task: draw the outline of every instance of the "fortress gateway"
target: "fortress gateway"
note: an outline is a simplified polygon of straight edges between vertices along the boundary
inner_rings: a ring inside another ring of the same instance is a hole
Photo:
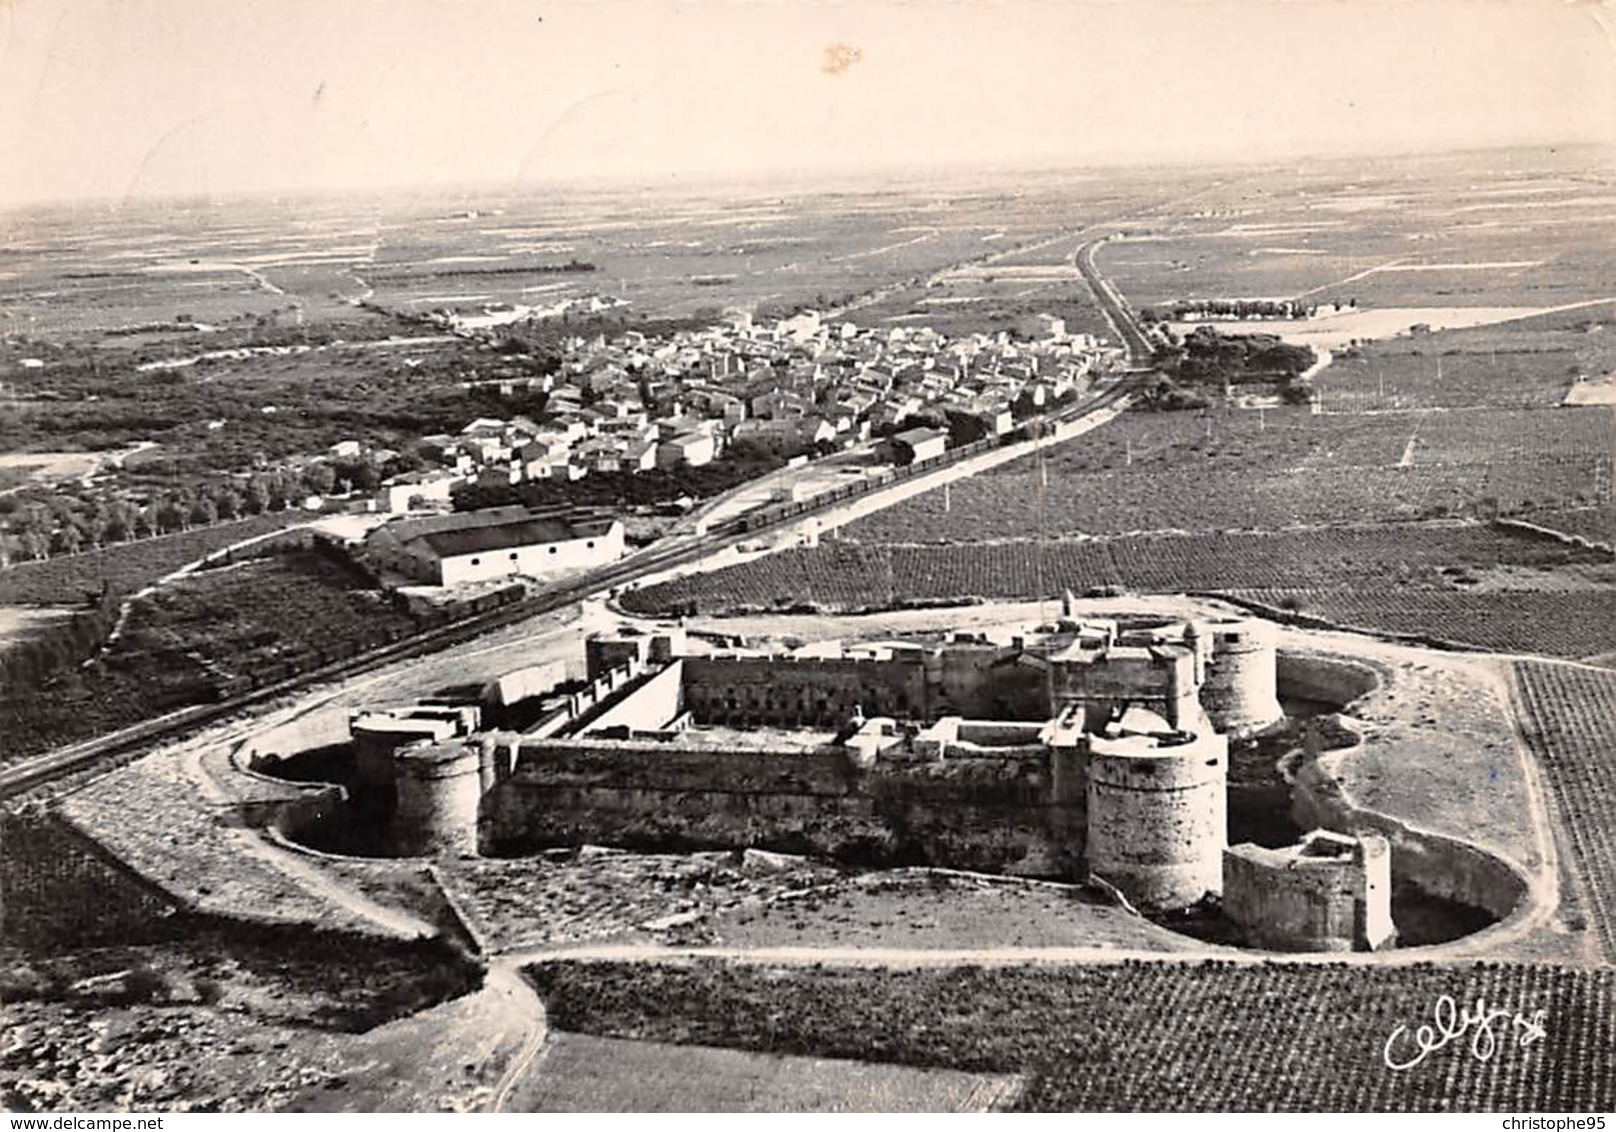
[[[513,852],[587,843],[646,849],[748,847],[825,856],[867,864],[924,864],[1068,879],[1099,878],[1142,908],[1184,907],[1224,890],[1226,874],[1249,886],[1283,887],[1289,870],[1267,858],[1242,857],[1226,866],[1228,738],[1252,734],[1281,721],[1272,628],[1254,620],[1129,623],[1066,617],[1002,639],[962,634],[932,642],[825,643],[782,654],[716,648],[677,629],[593,635],[586,643],[588,685],[538,698],[523,731],[478,730],[475,708],[426,705],[357,714],[350,720],[358,767],[354,803],[390,816],[392,838],[401,852]],[[1303,910],[1291,942],[1334,932],[1349,946],[1374,943],[1354,927],[1374,919],[1357,910],[1369,887],[1344,882],[1331,888],[1348,907],[1321,917]],[[1323,866],[1362,873],[1363,855],[1321,847],[1296,853],[1315,879]],[[552,686],[560,673],[536,671],[497,683]],[[1268,916],[1270,897],[1234,901]]]

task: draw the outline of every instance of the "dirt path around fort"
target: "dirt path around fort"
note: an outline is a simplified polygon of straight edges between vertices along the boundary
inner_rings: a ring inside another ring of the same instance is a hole
[[[428,939],[438,933],[435,927],[414,916],[376,902],[325,874],[314,865],[272,844],[256,831],[244,828],[229,828],[223,831],[236,851],[284,875],[288,880],[361,921],[368,921],[386,934]],[[200,795],[210,803],[221,808],[230,806],[234,799],[232,793],[219,784],[203,762],[204,744],[192,744],[184,752],[182,761],[187,779],[196,784]]]
[[[522,975],[520,957],[513,956],[501,958],[490,966],[485,982],[485,988],[497,986],[526,1008],[526,1032],[521,1046],[497,1082],[487,1110],[494,1112],[507,1111],[512,1098],[518,1088],[527,1078],[538,1073],[549,1049],[549,1029],[543,1000]]]

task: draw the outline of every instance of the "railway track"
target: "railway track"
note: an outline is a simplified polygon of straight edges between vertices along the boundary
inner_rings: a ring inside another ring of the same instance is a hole
[[[883,482],[840,489],[797,503],[782,504],[745,514],[702,537],[664,547],[653,546],[616,564],[596,570],[568,584],[292,676],[220,702],[188,707],[0,769],[0,800],[10,799],[68,777],[106,767],[163,742],[170,742],[310,686],[363,674],[391,663],[439,652],[491,631],[568,606],[600,592],[612,590],[659,571],[706,557],[724,548],[834,508],[854,498],[943,470],[980,449],[971,445],[922,464],[899,470]],[[1128,372],[1092,398],[1023,424],[1013,433],[979,445],[993,447],[1035,439],[1048,428],[1108,408],[1130,392],[1137,377]]]

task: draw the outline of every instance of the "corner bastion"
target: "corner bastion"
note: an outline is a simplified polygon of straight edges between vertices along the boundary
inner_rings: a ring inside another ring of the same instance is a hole
[[[1205,679],[1200,689],[1200,700],[1215,728],[1232,737],[1244,737],[1260,732],[1282,720],[1284,715],[1277,693],[1275,631],[1271,625],[1254,619],[1234,618],[1192,623],[1195,638],[1208,660]]]
[[[1087,737],[1088,816],[1086,853],[1089,870],[1122,891],[1133,903],[1149,907],[1182,907],[1223,890],[1222,854],[1227,842],[1227,739],[1221,735],[1205,732]]]
[[[395,755],[396,808],[393,819],[394,837],[402,855],[431,855],[449,852],[476,853],[478,846],[478,817],[483,793],[479,769],[486,755],[479,743],[450,741],[445,743],[427,741],[400,748]]]

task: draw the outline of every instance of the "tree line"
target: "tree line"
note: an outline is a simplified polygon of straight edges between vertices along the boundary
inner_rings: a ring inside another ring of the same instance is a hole
[[[1179,321],[1194,317],[1206,317],[1238,319],[1303,319],[1313,317],[1319,304],[1307,303],[1293,299],[1278,300],[1260,299],[1207,299],[1182,301],[1166,306],[1145,308],[1140,315],[1145,322]],[[1352,308],[1356,308],[1356,299],[1352,299],[1348,305]]]
[[[166,486],[143,499],[128,496],[84,495],[61,492],[20,494],[0,498],[0,565],[51,558],[286,509],[294,507],[307,497],[376,489],[383,473],[368,461],[356,460],[271,470],[242,477]]]

